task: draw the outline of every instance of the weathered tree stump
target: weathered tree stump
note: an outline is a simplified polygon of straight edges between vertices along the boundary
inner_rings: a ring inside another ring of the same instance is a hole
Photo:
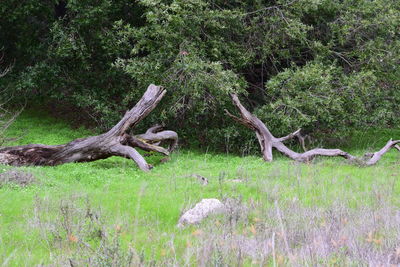
[[[288,157],[296,161],[303,162],[308,162],[317,156],[338,156],[357,163],[367,166],[373,165],[380,160],[382,156],[392,148],[395,148],[400,151],[400,147],[398,146],[400,140],[389,140],[383,148],[376,152],[372,153],[366,153],[363,157],[359,158],[339,149],[330,149],[316,148],[300,153],[294,151],[288,148],[283,142],[293,138],[298,137],[304,149],[304,139],[300,134],[301,129],[298,130],[284,137],[278,138],[274,137],[266,125],[259,119],[248,111],[241,103],[237,95],[235,94],[230,94],[234,104],[239,110],[241,117],[238,117],[225,110],[228,115],[235,120],[245,126],[255,131],[257,137],[260,145],[264,160],[268,162],[273,161],[272,149],[274,148]]]
[[[142,170],[147,171],[153,167],[136,151],[135,147],[148,151],[155,151],[167,155],[176,147],[178,140],[178,136],[176,132],[172,131],[162,131],[162,127],[158,126],[152,127],[143,134],[135,136],[128,134],[128,130],[135,126],[153,110],[164,96],[166,92],[163,88],[152,84],[148,88],[140,100],[131,110],[127,111],[123,117],[114,127],[104,134],[74,140],[66,144],[60,145],[51,145],[33,144],[18,146],[0,148],[0,163],[17,166],[36,165],[42,165],[51,166],[74,162],[88,162],[107,158],[113,156],[118,156],[132,159]],[[163,141],[167,141],[170,145],[167,149],[158,145]]]

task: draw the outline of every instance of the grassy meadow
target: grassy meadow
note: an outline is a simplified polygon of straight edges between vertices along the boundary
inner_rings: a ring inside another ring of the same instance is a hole
[[[162,156],[153,154],[145,159],[155,167],[148,173],[140,171],[132,161],[116,157],[89,163],[66,164],[54,167],[18,167],[0,166],[0,175],[33,176],[30,182],[22,185],[11,182],[0,183],[0,266],[369,266],[397,266],[400,262],[400,153],[394,150],[390,152],[375,166],[366,168],[350,165],[341,159],[318,158],[312,164],[299,164],[278,155],[273,163],[264,163],[259,155],[242,157],[234,155],[202,153],[179,149],[167,162],[161,162]],[[24,112],[15,122],[6,134],[11,137],[21,137],[11,145],[34,143],[59,144],[94,133],[84,129],[72,129],[67,123],[36,112]],[[216,198],[228,204],[228,214],[209,217],[201,224],[181,229],[176,227],[180,214],[204,198]],[[348,149],[357,154],[378,149],[391,137],[400,137],[400,130],[385,130],[358,134]],[[195,174],[207,177],[209,184],[204,186],[190,175]]]

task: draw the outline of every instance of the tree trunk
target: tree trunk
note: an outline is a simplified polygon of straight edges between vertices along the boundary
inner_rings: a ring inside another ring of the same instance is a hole
[[[269,162],[273,160],[272,153],[272,148],[274,148],[288,157],[299,162],[306,162],[310,161],[317,156],[337,156],[345,158],[351,161],[359,163],[362,165],[368,166],[373,165],[380,160],[382,156],[392,148],[395,148],[400,151],[400,147],[399,146],[400,140],[389,140],[382,149],[374,153],[366,153],[363,157],[359,158],[339,149],[329,149],[317,148],[300,153],[294,151],[288,148],[283,142],[293,138],[298,137],[304,149],[304,139],[300,134],[300,129],[284,137],[278,138],[274,137],[264,123],[246,109],[241,103],[237,95],[235,94],[230,94],[234,104],[239,110],[241,117],[238,117],[225,110],[228,115],[243,125],[255,131],[260,145],[264,160]]]
[[[138,153],[134,147],[138,147],[147,151],[155,151],[167,155],[176,147],[178,139],[177,133],[170,131],[161,131],[161,126],[152,127],[144,134],[136,136],[132,136],[127,133],[128,129],[134,127],[154,109],[167,92],[160,86],[150,85],[140,100],[131,110],[127,111],[123,118],[110,130],[103,134],[74,140],[66,144],[60,145],[48,145],[34,144],[19,146],[0,148],[0,163],[17,166],[34,165],[42,165],[51,166],[73,162],[88,162],[107,158],[113,156],[119,156],[131,159],[136,162],[140,169],[147,171],[153,167]],[[170,143],[168,150],[158,145],[164,140]]]

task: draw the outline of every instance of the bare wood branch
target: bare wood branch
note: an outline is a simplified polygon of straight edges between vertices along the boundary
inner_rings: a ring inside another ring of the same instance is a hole
[[[246,126],[256,131],[256,134],[260,144],[264,160],[269,161],[273,161],[272,148],[272,143],[274,138],[267,127],[266,127],[264,123],[255,116],[248,111],[241,103],[237,95],[235,94],[231,94],[231,97],[235,106],[239,109],[242,119],[238,121],[246,121]]]
[[[366,162],[367,167],[368,166],[376,164],[376,162],[380,160],[383,155],[388,152],[391,148],[396,146],[399,142],[400,144],[400,140],[395,140],[394,142],[391,138],[382,149],[374,153],[373,154],[371,158]]]
[[[0,78],[4,77],[6,74],[10,72],[14,65],[14,63],[12,63],[6,67],[2,70],[0,70]],[[0,58],[0,63],[2,62],[4,57],[4,53],[3,52]]]
[[[243,119],[236,116],[232,114],[228,111],[225,109],[226,114],[236,121],[245,126],[253,130],[257,130],[256,129],[247,119]]]
[[[135,162],[141,170],[145,171],[149,171],[153,167],[149,164],[146,161],[133,147],[118,144],[112,147],[112,151],[115,155],[124,157],[129,158],[135,161]]]
[[[167,155],[176,147],[178,140],[177,132],[167,131],[156,132],[160,127],[151,127],[141,138],[133,137],[127,134],[128,129],[136,125],[148,114],[153,110],[165,94],[166,91],[161,86],[150,85],[147,89],[143,96],[133,108],[127,112],[119,122],[109,131],[103,134],[74,140],[66,144],[60,145],[44,145],[38,144],[19,146],[0,148],[0,163],[18,166],[25,165],[47,165],[52,166],[72,162],[88,162],[107,158],[113,156],[120,156],[132,159],[141,169],[146,171],[152,168],[145,160],[133,147],[138,147],[147,151],[155,151]],[[166,141],[171,143],[169,150],[154,144],[161,141]]]
[[[170,154],[168,150],[160,146],[147,143],[147,142],[142,139],[137,138],[132,136],[127,136],[126,139],[128,145],[132,147],[137,147],[145,151],[149,151],[147,152],[153,151],[161,153],[167,156]]]
[[[162,99],[166,92],[162,87],[151,84],[140,100],[131,110],[127,112],[124,117],[107,133],[116,136],[124,134],[128,129],[134,127],[138,123],[152,111]]]
[[[151,127],[146,131],[146,135],[147,134],[155,133],[161,131],[164,127],[160,125],[155,125]]]
[[[400,151],[400,147],[396,144],[400,144],[400,140],[393,141],[389,140],[385,146],[380,150],[374,153],[365,155],[364,158],[358,158],[346,152],[339,149],[332,149],[316,148],[300,153],[294,151],[287,147],[283,142],[297,136],[299,140],[304,150],[305,150],[304,139],[300,133],[300,129],[286,136],[279,138],[273,136],[265,124],[252,114],[241,104],[237,94],[231,94],[231,97],[234,104],[239,110],[242,118],[239,118],[226,111],[227,115],[231,117],[235,120],[255,131],[257,137],[262,151],[264,160],[267,161],[272,161],[272,148],[274,148],[286,156],[294,160],[301,162],[309,162],[317,156],[342,157],[350,161],[354,161],[369,166],[376,164],[384,154],[394,147]]]
[[[300,133],[301,129],[299,129],[294,132],[284,137],[278,138],[277,140],[281,142],[283,142],[287,140],[291,139],[298,136]]]
[[[178,137],[177,133],[173,131],[167,130],[156,132],[155,131],[156,127],[153,127],[148,130],[147,130],[145,134],[141,134],[136,136],[137,139],[140,139],[145,140],[146,143],[149,143],[154,145],[163,142],[168,142],[169,147],[168,150],[170,152],[174,150],[177,146],[178,142]],[[158,131],[162,128],[158,127],[157,129]]]

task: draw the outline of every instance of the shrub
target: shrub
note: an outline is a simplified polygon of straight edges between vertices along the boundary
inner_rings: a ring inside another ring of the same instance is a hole
[[[400,115],[396,105],[400,99],[398,63],[400,59],[399,47],[400,2],[395,0],[353,1],[303,0],[297,1],[281,0],[262,3],[257,1],[151,0],[129,1],[91,0],[60,2],[56,8],[65,3],[63,12],[55,17],[47,6],[38,12],[38,4],[28,2],[23,9],[15,10],[3,24],[8,26],[12,17],[24,26],[28,19],[45,24],[47,30],[31,32],[30,40],[46,39],[40,46],[26,46],[28,25],[23,34],[14,40],[19,46],[13,55],[18,59],[35,47],[37,57],[30,57],[30,63],[18,68],[18,74],[13,76],[10,89],[41,103],[56,101],[71,104],[86,112],[103,127],[108,128],[135,102],[150,82],[160,84],[168,88],[168,95],[162,102],[158,111],[148,117],[148,125],[163,121],[172,129],[178,129],[185,143],[206,148],[237,150],[252,149],[255,143],[251,134],[224,116],[224,109],[232,109],[228,92],[240,92],[244,103],[270,125],[275,135],[291,132],[298,127],[317,134],[342,134],[354,128],[390,126],[397,125]],[[4,2],[0,12],[8,12],[10,3]],[[3,26],[7,34],[12,31]]]

